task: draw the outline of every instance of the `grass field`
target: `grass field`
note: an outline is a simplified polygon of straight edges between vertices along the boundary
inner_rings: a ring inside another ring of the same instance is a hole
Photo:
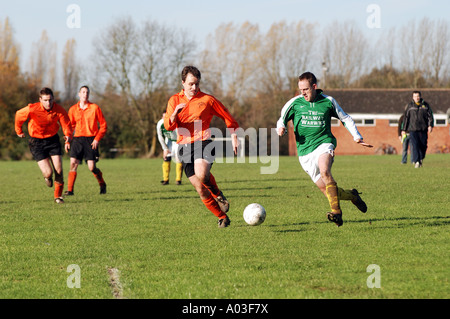
[[[363,215],[349,202],[343,202],[344,225],[339,228],[326,220],[329,203],[301,169],[296,157],[281,157],[278,173],[269,175],[260,175],[260,164],[215,163],[212,170],[219,185],[230,201],[231,227],[218,230],[215,217],[204,207],[187,179],[182,186],[173,185],[174,165],[171,172],[172,185],[160,186],[162,159],[128,159],[100,160],[99,165],[108,184],[108,194],[99,196],[98,184],[85,165],[79,167],[74,196],[67,198],[64,205],[53,204],[53,191],[46,187],[35,162],[0,162],[0,299],[28,298],[159,299],[296,299],[313,298],[364,299],[419,298],[448,299],[450,295],[448,279],[450,275],[449,243],[450,223],[449,203],[450,157],[446,155],[427,155],[423,168],[415,169],[410,165],[400,165],[400,156],[337,156],[332,173],[341,187],[359,189],[370,210]],[[267,220],[258,227],[247,226],[241,217],[244,206],[255,201],[266,207]],[[366,271],[370,264],[378,266],[380,288],[368,288],[368,277],[376,274]],[[74,274],[80,284],[80,288],[68,288],[68,278]],[[79,273],[68,270],[69,265],[78,265]],[[65,157],[64,168],[67,181],[68,161]],[[112,269],[117,270],[113,279]]]

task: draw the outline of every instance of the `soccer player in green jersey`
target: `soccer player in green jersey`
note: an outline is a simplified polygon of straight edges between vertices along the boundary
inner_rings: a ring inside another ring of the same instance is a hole
[[[331,117],[338,118],[352,135],[355,142],[365,147],[373,147],[372,145],[365,143],[352,118],[344,112],[335,99],[324,94],[317,86],[317,80],[314,74],[310,72],[306,72],[299,76],[298,84],[301,95],[294,97],[287,102],[282,109],[281,116],[277,122],[277,134],[282,137],[286,132],[287,123],[292,119],[294,130],[299,160],[302,167],[327,198],[332,212],[327,213],[327,218],[339,226],[343,224],[340,200],[350,200],[364,214],[368,208],[356,189],[348,190],[338,187],[331,173],[331,169],[334,159],[334,152],[337,142],[331,131]]]

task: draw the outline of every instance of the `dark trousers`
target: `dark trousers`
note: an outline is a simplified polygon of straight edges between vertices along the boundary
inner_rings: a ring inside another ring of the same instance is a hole
[[[412,146],[411,155],[411,159],[413,163],[417,162],[421,162],[425,157],[426,152],[427,148],[427,137],[428,139],[427,131],[410,131],[410,145]]]

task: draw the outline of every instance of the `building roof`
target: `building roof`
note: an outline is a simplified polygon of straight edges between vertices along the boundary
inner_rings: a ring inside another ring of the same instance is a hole
[[[334,97],[346,113],[390,114],[403,113],[405,107],[412,99],[412,93],[415,89],[324,89],[324,94]],[[434,114],[444,113],[445,114],[450,107],[450,89],[417,89],[422,93],[422,97],[431,107]]]

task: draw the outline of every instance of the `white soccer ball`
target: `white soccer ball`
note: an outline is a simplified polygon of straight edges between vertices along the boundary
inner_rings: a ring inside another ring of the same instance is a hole
[[[253,203],[251,204],[250,204],[245,208],[243,213],[243,217],[246,223],[252,226],[256,226],[262,224],[264,221],[266,217],[266,213],[265,208],[261,205],[257,203]]]

